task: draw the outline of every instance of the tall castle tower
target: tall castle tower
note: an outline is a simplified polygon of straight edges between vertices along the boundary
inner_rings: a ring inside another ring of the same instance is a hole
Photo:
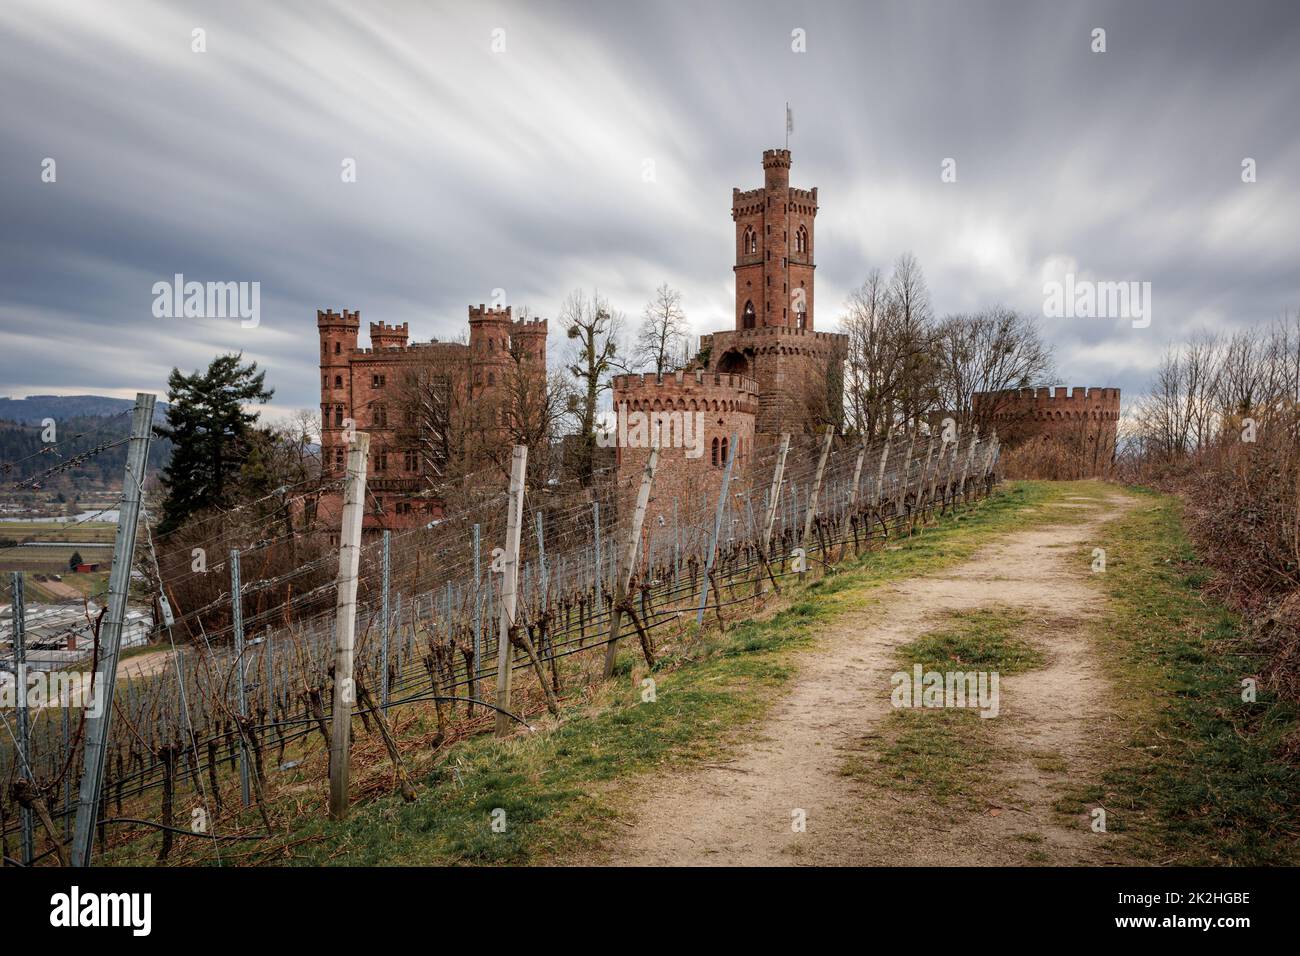
[[[476,307],[469,306],[468,311],[470,363],[470,375],[468,393],[470,401],[479,398],[500,382],[504,381],[510,365],[510,338],[513,324],[510,306],[489,308],[483,303]]]
[[[340,313],[329,310],[317,310],[318,335],[320,340],[321,402],[321,455],[322,467],[325,474],[342,474],[345,448],[342,438],[344,417],[350,417],[352,404],[352,381],[351,368],[352,356],[357,348],[360,323],[359,311],[344,310]]]
[[[785,327],[813,330],[814,222],[818,208],[817,191],[789,187],[790,150],[772,149],[763,152],[764,187],[743,192],[733,187],[732,214],[736,232],[736,324],[735,329]]]
[[[842,365],[847,349],[846,335],[814,331],[814,225],[819,206],[817,188],[802,189],[789,186],[790,150],[772,148],[763,152],[764,186],[748,191],[733,189],[732,213],[736,244],[734,329],[701,336],[701,363],[710,371],[754,379],[760,397],[755,431],[759,444],[772,441],[783,432],[817,432],[826,423],[840,420]]]

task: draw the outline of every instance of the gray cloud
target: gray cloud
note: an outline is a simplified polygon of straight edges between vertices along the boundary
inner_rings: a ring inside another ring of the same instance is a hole
[[[1289,118],[1300,91],[1294,60],[1300,17],[1288,3],[1009,4],[1005,3],[427,4],[14,2],[0,8],[0,392],[162,391],[169,367],[198,368],[217,351],[239,349],[269,368],[280,410],[316,404],[315,308],[359,308],[367,320],[409,321],[417,338],[460,336],[467,306],[505,288],[509,301],[551,317],[570,288],[597,286],[634,318],[658,282],[680,286],[697,332],[728,326],[732,312],[730,189],[760,184],[759,152],[781,141],[784,101],[795,109],[793,182],[820,188],[817,325],[830,328],[849,289],[908,249],[923,263],[938,312],[1002,303],[1040,312],[1044,270],[1066,266],[1095,279],[1152,281],[1156,315],[1149,330],[1105,320],[1043,320],[1066,382],[1140,388],[1161,347],[1197,328],[1260,324],[1299,304],[1300,135]],[[180,271],[189,279],[260,281],[263,323],[246,331],[236,321],[153,318],[151,285]],[[1260,181],[1241,184],[1240,161],[1256,158]],[[1107,53],[1089,52],[1092,28],[1107,29]],[[958,182],[940,183],[939,162],[956,158]],[[43,157],[57,160],[58,183],[39,181]],[[357,160],[358,183],[339,181],[344,157]],[[190,52],[192,28],[207,30],[207,53]],[[807,31],[807,53],[790,52],[792,29]],[[505,53],[489,49],[495,28],[505,30]]]

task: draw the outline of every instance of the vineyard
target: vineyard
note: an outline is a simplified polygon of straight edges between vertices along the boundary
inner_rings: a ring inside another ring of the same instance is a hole
[[[471,482],[443,519],[412,531],[384,531],[359,545],[353,579],[340,549],[289,530],[278,534],[250,510],[222,514],[174,540],[156,535],[147,509],[142,513],[133,562],[162,611],[140,666],[119,668],[94,831],[95,853],[111,856],[148,839],[149,853],[165,864],[180,840],[253,841],[286,824],[267,811],[273,795],[289,788],[315,795],[324,814],[325,780],[355,746],[388,766],[390,785],[410,801],[417,797],[408,766],[414,752],[441,754],[470,734],[522,732],[585,683],[618,673],[617,650],[623,645],[653,668],[666,634],[682,635],[742,617],[789,581],[817,577],[846,557],[888,546],[990,493],[998,471],[998,438],[910,434],[868,445],[815,436],[784,437],[780,445],[727,464],[719,492],[659,499],[654,486],[655,453],[643,474],[622,481],[612,468],[588,483],[554,481],[525,488],[522,469],[510,488],[492,492],[493,479]],[[49,701],[7,720],[0,756],[0,832],[6,866],[67,864],[91,722],[82,709]],[[277,491],[283,508],[299,508],[322,491],[317,487]],[[89,670],[103,673],[99,616]],[[342,752],[331,712],[350,714]],[[338,607],[356,607],[351,628],[341,628]],[[338,667],[351,668],[342,698],[334,676]],[[343,658],[339,633],[354,634]],[[359,484],[343,491],[364,496],[364,475]],[[355,588],[355,605],[339,598]]]

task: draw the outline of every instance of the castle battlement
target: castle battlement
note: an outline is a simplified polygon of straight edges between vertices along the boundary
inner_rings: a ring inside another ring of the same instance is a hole
[[[468,316],[471,323],[478,321],[497,321],[512,322],[512,306],[496,307],[488,307],[485,303],[481,303],[476,307],[471,304],[468,308]]]
[[[745,329],[726,330],[701,336],[701,342],[724,336],[742,339],[755,339],[767,337],[794,337],[817,341],[834,342],[842,342],[847,340],[847,335],[843,333],[823,332],[786,326],[768,326]]]
[[[702,369],[681,370],[661,376],[651,373],[633,373],[614,376],[614,389],[624,391],[642,389],[666,390],[684,386],[714,386],[753,392],[757,391],[757,382],[751,378],[734,374],[709,372]]]
[[[329,327],[342,327],[359,328],[360,322],[360,314],[359,310],[349,312],[346,308],[340,313],[329,310],[318,310],[317,315],[318,328]]]
[[[1111,387],[1033,387],[976,393],[972,400],[973,409],[977,414],[992,408],[991,420],[1004,423],[1036,423],[1088,421],[1117,422],[1121,411],[1120,389]]]
[[[389,324],[382,321],[369,324],[371,347],[377,350],[406,348],[408,337],[408,323],[397,324]]]
[[[1021,406],[1028,404],[1036,406],[1050,405],[1053,409],[1086,404],[1090,406],[1099,405],[1113,406],[1117,412],[1120,404],[1120,389],[1112,387],[1057,386],[1053,387],[1041,386],[990,392],[975,393],[974,402],[997,400],[998,402]]]

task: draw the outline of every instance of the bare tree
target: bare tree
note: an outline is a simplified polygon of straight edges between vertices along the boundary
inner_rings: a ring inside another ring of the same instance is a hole
[[[412,361],[403,367],[396,394],[396,421],[391,421],[403,446],[413,450],[418,460],[417,470],[427,488],[431,489],[447,481],[457,480],[474,467],[480,455],[475,443],[486,422],[481,406],[466,401],[465,390],[470,377],[469,352],[460,342],[433,342],[411,349]]]
[[[682,293],[663,282],[657,289],[653,297],[646,305],[638,332],[634,359],[638,367],[652,368],[658,377],[673,367],[682,351],[689,331],[685,313],[681,305]]]
[[[1012,399],[1009,390],[1045,384],[1052,374],[1053,362],[1050,348],[1043,341],[1039,328],[1032,318],[999,305],[973,314],[959,314],[946,317],[936,331],[934,352],[940,403],[965,427],[975,424],[983,434],[988,432],[994,419]],[[973,400],[976,393],[992,393],[987,401],[981,402],[977,414]]]
[[[485,446],[485,456],[494,462],[503,476],[509,476],[513,446],[522,444],[529,448],[527,482],[530,487],[541,488],[551,476],[551,449],[567,410],[568,390],[563,380],[552,375],[537,356],[529,356],[513,338],[509,352],[510,362],[498,387],[483,404],[483,416],[495,420],[497,427],[482,432],[493,439]]]
[[[862,285],[850,294],[847,313],[841,323],[848,338],[844,377],[846,426],[868,440],[882,436],[893,426],[897,410],[902,406],[908,372],[919,367],[919,358],[928,351],[928,343],[916,327],[908,328],[903,320],[903,313],[878,269],[872,269]]]
[[[933,332],[933,317],[928,290],[921,267],[913,255],[908,251],[899,257],[889,282],[889,290],[892,307],[898,311],[898,332],[911,344],[930,343]],[[932,355],[928,348],[910,349],[903,357],[903,366],[901,370],[900,399],[901,424],[906,428],[915,428],[935,405],[937,399]]]
[[[611,388],[611,375],[624,369],[619,360],[618,343],[624,322],[623,314],[612,310],[607,300],[595,291],[589,296],[580,290],[574,290],[561,306],[559,319],[571,346],[565,367],[573,382],[573,391],[569,400],[569,411],[576,421],[579,432],[576,468],[582,481],[588,481],[594,472],[595,454],[595,424],[602,395]]]

